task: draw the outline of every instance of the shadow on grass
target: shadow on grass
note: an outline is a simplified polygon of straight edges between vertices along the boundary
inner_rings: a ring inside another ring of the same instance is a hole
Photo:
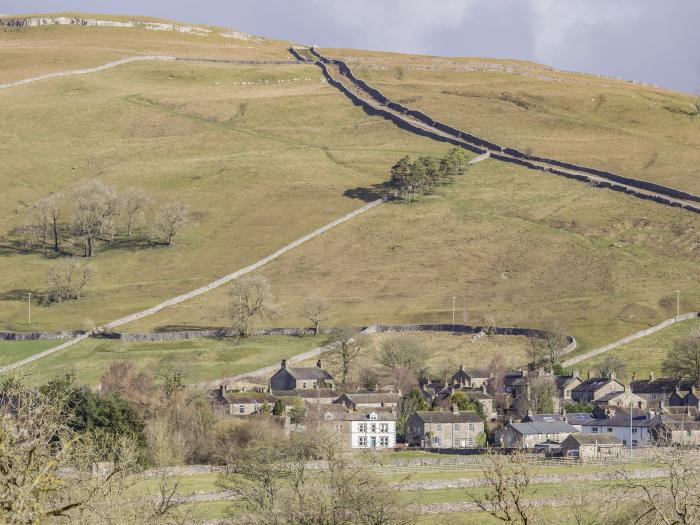
[[[395,194],[395,190],[387,181],[382,183],[373,185],[368,187],[358,187],[349,189],[344,192],[343,196],[355,199],[361,200],[364,202],[371,202],[384,197],[389,197]]]

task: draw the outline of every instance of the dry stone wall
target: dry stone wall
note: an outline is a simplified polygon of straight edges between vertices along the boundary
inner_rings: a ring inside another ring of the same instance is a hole
[[[33,340],[51,340],[70,339],[82,335],[83,332],[77,331],[65,331],[61,332],[0,332],[0,340],[26,341]]]

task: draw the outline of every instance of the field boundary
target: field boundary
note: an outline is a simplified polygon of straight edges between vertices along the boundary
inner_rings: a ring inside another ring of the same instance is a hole
[[[286,245],[270,255],[261,259],[256,262],[237,271],[226,275],[208,284],[184,294],[179,295],[149,308],[110,322],[96,328],[92,331],[81,335],[58,346],[51,348],[22,360],[0,368],[0,374],[33,362],[39,359],[74,345],[92,335],[107,332],[114,328],[152,315],[166,308],[211,291],[240,277],[256,270],[312,239],[319,236],[329,230],[375,208],[388,200],[384,197],[371,202],[329,223]]]
[[[562,362],[563,366],[568,367],[590,358],[597,356],[615,348],[652,334],[677,323],[700,317],[700,312],[689,312],[664,321],[647,329],[635,333],[631,335],[609,344],[571,358]]]

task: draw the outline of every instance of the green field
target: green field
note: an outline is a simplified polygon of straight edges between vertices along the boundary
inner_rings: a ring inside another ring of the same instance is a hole
[[[38,340],[20,341],[0,340],[0,367],[23,359],[52,347],[57,346],[64,342],[63,340]]]
[[[348,60],[355,73],[389,97],[415,109],[421,110],[436,119],[483,138],[544,156],[617,172],[635,178],[650,180],[700,194],[696,167],[700,161],[700,116],[692,103],[692,96],[663,89],[591,75],[562,72],[535,63],[477,58],[422,57],[396,54],[328,49],[321,52]]]
[[[37,361],[26,368],[33,381],[40,382],[65,373],[74,373],[79,382],[96,386],[100,377],[109,367],[112,362],[129,360],[136,363],[137,369],[155,372],[159,367],[174,366],[184,368],[184,382],[191,383],[205,381],[244,373],[266,366],[275,364],[281,360],[314,348],[324,341],[318,337],[288,337],[266,336],[238,340],[234,338],[216,339],[198,339],[152,343],[128,342],[113,340],[90,339]]]
[[[604,360],[610,357],[619,358],[625,365],[625,369],[617,372],[618,377],[624,382],[628,382],[632,374],[636,373],[638,378],[646,379],[651,371],[658,377],[662,375],[662,364],[668,352],[676,341],[693,333],[700,329],[700,319],[693,319],[673,325],[658,332],[637,340],[576,364],[573,368],[579,369],[582,374],[586,374],[589,370],[596,372]]]

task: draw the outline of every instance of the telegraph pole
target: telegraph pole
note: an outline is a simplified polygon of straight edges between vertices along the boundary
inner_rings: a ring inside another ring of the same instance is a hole
[[[28,323],[31,324],[31,292],[28,292]]]
[[[680,316],[680,290],[676,290],[677,302],[677,310],[676,321],[678,321]]]

